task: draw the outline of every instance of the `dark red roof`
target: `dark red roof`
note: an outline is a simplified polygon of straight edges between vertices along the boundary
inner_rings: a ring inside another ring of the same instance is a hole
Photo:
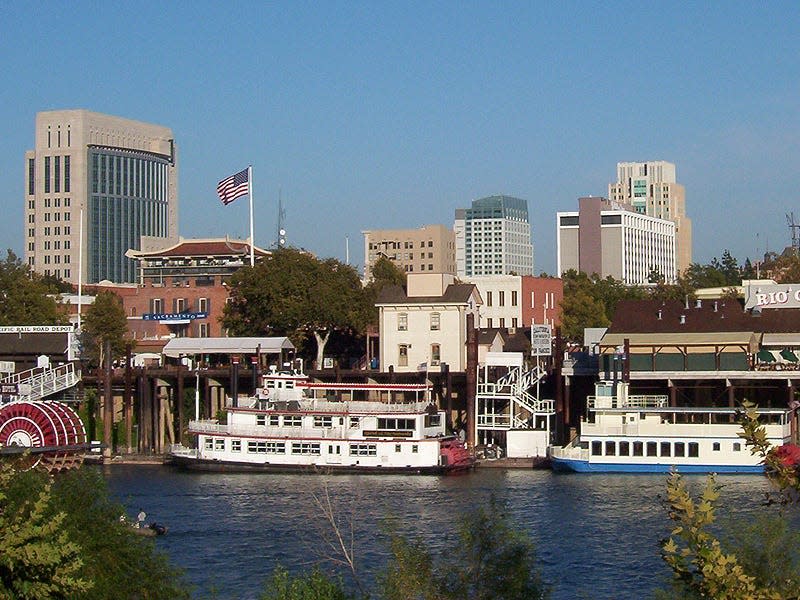
[[[612,323],[608,330],[609,333],[667,333],[690,332],[700,333],[713,332],[737,332],[748,331],[764,333],[791,333],[800,332],[800,309],[763,309],[760,314],[744,311],[743,306],[739,301],[727,299],[725,300],[703,300],[698,307],[696,301],[687,303],[678,301],[642,300],[622,300],[617,306]],[[680,323],[683,315],[685,323]]]
[[[215,240],[185,240],[169,248],[148,252],[137,252],[138,256],[144,257],[199,256],[215,256],[250,255],[250,245],[246,242],[221,239]],[[254,254],[261,256],[270,255],[268,251],[255,247]]]

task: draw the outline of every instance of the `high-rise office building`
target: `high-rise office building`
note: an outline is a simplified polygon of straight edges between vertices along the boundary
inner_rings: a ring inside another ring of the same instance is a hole
[[[527,200],[499,195],[474,200],[470,208],[456,210],[454,223],[457,271],[458,277],[467,277],[487,275],[533,275],[534,267],[533,245],[531,238],[531,228],[528,216]]]
[[[106,280],[123,283],[136,281],[136,261],[124,255],[130,249],[151,249],[177,240],[177,170],[176,147],[171,129],[165,127],[83,110],[60,110],[37,113],[36,117],[34,150],[25,153],[25,259],[34,271],[76,283],[81,269],[83,283],[94,283]]]
[[[609,183],[609,198],[614,201],[630,204],[637,213],[672,221],[675,225],[677,270],[682,273],[692,263],[692,226],[691,221],[686,214],[684,186],[676,182],[676,169],[674,164],[663,161],[650,161],[646,162],[621,162],[617,164],[617,183]]]
[[[604,278],[610,276],[629,285],[647,284],[651,275],[656,272],[668,282],[675,281],[675,226],[672,221],[649,216],[634,210],[628,205],[616,203],[600,197],[585,197],[579,199],[579,210],[575,212],[557,212],[557,251],[559,276],[571,269],[589,274],[597,274]]]
[[[382,256],[392,261],[398,268],[407,273],[425,273],[429,272],[455,274],[455,244],[453,231],[444,225],[429,225],[414,229],[380,230],[363,230],[365,256],[364,281],[369,282],[372,277],[372,270],[376,261]]]

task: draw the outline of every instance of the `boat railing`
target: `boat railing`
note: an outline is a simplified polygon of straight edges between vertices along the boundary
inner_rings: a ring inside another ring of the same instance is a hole
[[[412,414],[425,412],[431,404],[428,400],[409,403],[390,403],[374,401],[349,401],[343,402],[315,399],[307,399],[299,401],[299,409],[306,412],[357,413],[373,414],[394,413]]]
[[[507,414],[479,414],[477,417],[477,424],[479,427],[490,428],[494,427],[503,428],[508,428],[511,424],[511,416]]]
[[[562,447],[554,446],[549,447],[549,453],[552,458],[577,459],[587,461],[589,460],[589,450],[573,444],[571,444]]]
[[[617,397],[605,396],[587,396],[587,408],[592,409],[600,409],[641,408],[665,408],[668,404],[668,397],[665,395],[630,395],[623,399]]]

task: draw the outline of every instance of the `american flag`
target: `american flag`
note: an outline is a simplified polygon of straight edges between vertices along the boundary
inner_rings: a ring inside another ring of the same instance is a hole
[[[249,192],[249,184],[248,169],[243,170],[220,181],[217,186],[217,192],[223,204],[227,205],[242,196]]]

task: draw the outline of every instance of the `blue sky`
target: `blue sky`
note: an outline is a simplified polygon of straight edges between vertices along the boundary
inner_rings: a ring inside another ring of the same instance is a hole
[[[256,244],[267,247],[276,240],[277,197],[283,197],[289,244],[344,260],[348,238],[351,264],[363,265],[363,229],[409,228],[438,223],[452,225],[454,210],[482,196],[503,193],[527,199],[533,225],[536,272],[555,272],[555,213],[575,209],[582,195],[606,195],[619,161],[666,160],[675,163],[694,228],[694,261],[707,262],[728,248],[740,261],[791,243],[785,214],[793,211],[800,224],[800,4],[796,2],[332,2],[72,2],[0,3],[0,107],[0,192],[6,216],[0,222],[0,247],[23,253],[23,153],[32,147],[35,112],[79,107],[172,127],[179,149],[179,232],[185,237],[248,236],[249,224],[246,198],[224,208],[215,195],[216,181],[252,163],[254,168]]]

